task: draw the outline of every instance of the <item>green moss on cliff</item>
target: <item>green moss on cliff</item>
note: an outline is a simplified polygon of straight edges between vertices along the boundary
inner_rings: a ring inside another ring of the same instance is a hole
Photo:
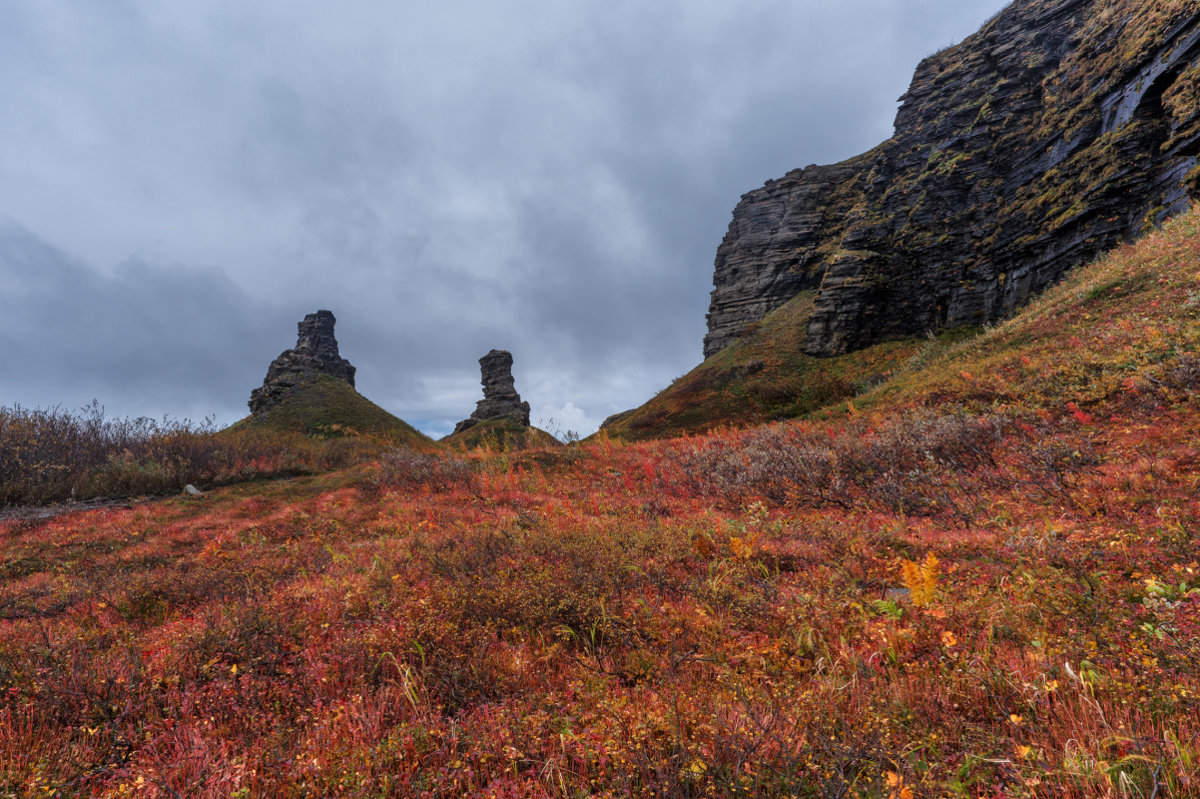
[[[1016,316],[978,336],[925,357],[896,372],[891,380],[854,401],[860,409],[885,409],[908,405],[963,406],[979,411],[1013,410],[1064,415],[1096,405],[1126,404],[1133,408],[1164,407],[1200,393],[1200,211],[1192,210],[1135,245],[1125,245],[1074,272]]]

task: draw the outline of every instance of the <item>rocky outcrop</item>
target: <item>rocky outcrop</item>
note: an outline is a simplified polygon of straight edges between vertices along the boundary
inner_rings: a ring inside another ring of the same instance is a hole
[[[863,197],[862,177],[871,165],[871,153],[834,166],[812,166],[792,172],[743,197],[717,254],[711,307],[703,350],[706,357],[722,349],[747,327],[803,290],[818,288],[824,273],[824,265],[838,239],[830,234],[831,229],[843,225],[849,212]]]
[[[270,364],[262,387],[253,390],[249,402],[251,414],[258,414],[273,408],[286,398],[296,387],[323,375],[341,380],[354,387],[355,367],[347,360],[340,357],[334,332],[335,316],[327,309],[306,316],[298,325],[298,339],[296,347],[285,351]]]
[[[513,362],[513,354],[504,350],[492,350],[480,359],[481,375],[484,396],[470,417],[458,423],[453,433],[460,433],[473,427],[480,422],[495,419],[509,419],[527,427],[530,425],[530,407],[528,402],[523,402],[516,391],[511,369]]]
[[[704,356],[718,352],[748,326],[805,289],[818,289],[805,346],[811,354],[832,355],[879,341],[1003,318],[1074,266],[1184,210],[1200,182],[1200,12],[1191,0],[1017,0],[964,42],[922,61],[898,112],[894,136],[875,150],[836,166],[800,169],[743,197],[717,255]]]

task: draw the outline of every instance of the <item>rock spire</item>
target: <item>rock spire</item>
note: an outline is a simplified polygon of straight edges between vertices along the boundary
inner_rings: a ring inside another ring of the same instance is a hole
[[[321,310],[306,316],[298,325],[298,339],[296,347],[285,351],[270,364],[262,387],[252,391],[248,406],[253,414],[264,412],[278,405],[296,386],[322,375],[330,376],[354,386],[355,367],[347,360],[340,357],[334,331],[336,319],[330,310]]]
[[[480,359],[482,385],[484,397],[478,402],[475,410],[469,418],[458,423],[453,433],[459,433],[469,429],[480,422],[493,419],[510,419],[528,428],[530,421],[530,407],[528,402],[523,402],[516,391],[511,369],[513,362],[513,355],[507,350],[492,350]]]

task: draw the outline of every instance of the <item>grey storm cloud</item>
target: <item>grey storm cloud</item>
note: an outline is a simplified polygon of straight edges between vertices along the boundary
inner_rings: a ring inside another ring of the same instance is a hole
[[[342,353],[359,367],[359,388],[366,396],[435,435],[469,413],[479,392],[476,359],[493,346],[514,350],[517,387],[534,407],[534,420],[589,433],[608,414],[640,403],[699,361],[713,257],[739,195],[799,165],[840,160],[872,147],[889,135],[896,104],[920,58],[974,31],[1003,5],[997,0],[842,0],[732,0],[443,2],[242,0],[112,0],[101,5],[8,0],[0,36],[0,227],[0,404],[70,405],[96,398],[116,413],[237,419],[271,358],[294,343],[296,321],[318,307],[335,311]]]

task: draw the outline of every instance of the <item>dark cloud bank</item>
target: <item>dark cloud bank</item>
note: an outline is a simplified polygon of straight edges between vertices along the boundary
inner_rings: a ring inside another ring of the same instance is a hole
[[[360,0],[335,5],[293,1],[166,4],[136,0],[82,6],[11,0],[0,34],[0,333],[0,404],[77,407],[96,397],[114,413],[236,420],[271,359],[294,344],[295,322],[318,307],[335,311],[342,353],[359,367],[358,386],[366,396],[431,433],[442,434],[470,412],[479,393],[476,358],[495,346],[513,350],[518,391],[533,404],[533,421],[590,433],[607,414],[635,405],[699,361],[714,253],[740,194],[799,165],[840,160],[887,138],[896,102],[919,58],[972,32],[1003,4],[995,0],[756,2],[569,3],[529,0],[498,4],[467,0],[432,5]]]

